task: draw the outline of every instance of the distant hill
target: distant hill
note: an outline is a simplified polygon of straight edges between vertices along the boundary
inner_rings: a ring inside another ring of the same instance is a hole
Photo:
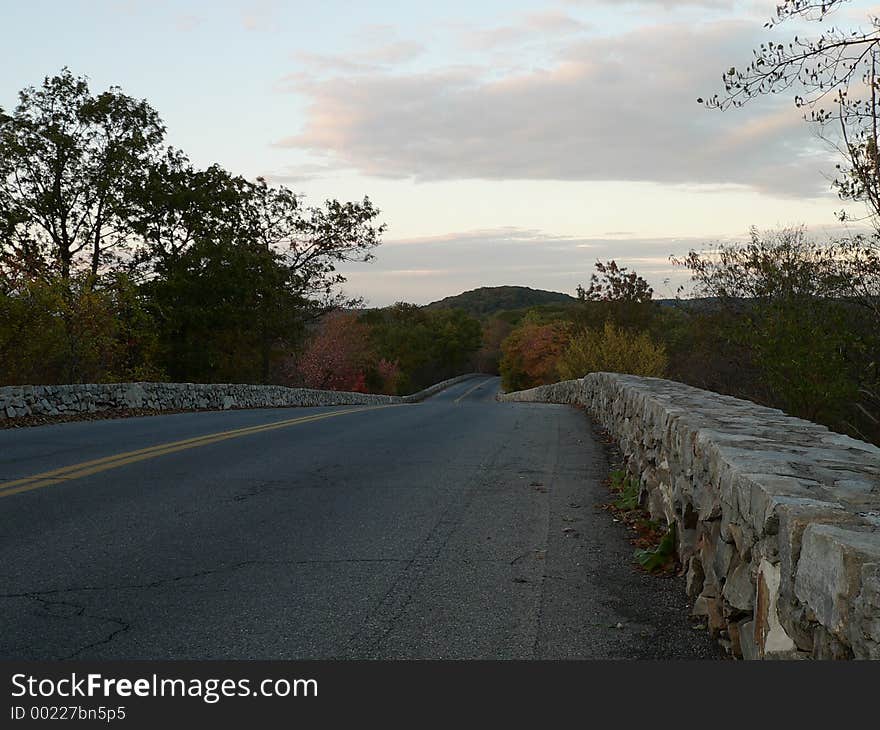
[[[429,309],[461,309],[478,318],[482,318],[506,310],[513,310],[548,304],[573,303],[577,301],[575,297],[562,293],[530,288],[522,286],[499,286],[497,287],[483,287],[439,300],[425,306]]]

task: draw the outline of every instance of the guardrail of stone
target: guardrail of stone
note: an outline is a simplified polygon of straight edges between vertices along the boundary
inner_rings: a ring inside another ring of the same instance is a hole
[[[267,385],[171,383],[136,382],[132,383],[23,386],[0,386],[0,420],[36,415],[55,416],[64,414],[91,413],[137,409],[164,410],[209,410],[238,408],[293,407],[411,403],[418,402],[454,384],[473,377],[478,374],[467,374],[443,381],[415,394],[404,396],[396,396],[319,390]]]
[[[641,480],[641,501],[654,517],[675,525],[680,558],[687,571],[687,588],[694,614],[705,617],[709,630],[736,656],[747,658],[843,658],[880,659],[880,448],[771,408],[666,380],[608,373],[593,373],[581,379],[498,396],[503,401],[567,403],[584,406],[619,442],[629,472]]]

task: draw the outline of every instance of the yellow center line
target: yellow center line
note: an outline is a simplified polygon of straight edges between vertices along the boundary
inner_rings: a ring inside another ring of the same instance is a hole
[[[312,415],[205,435],[117,454],[64,467],[3,483],[0,483],[0,498],[68,481],[156,457],[243,436],[259,433],[348,414],[393,407],[397,404],[387,404]]]
[[[476,390],[484,385],[489,381],[483,380],[468,390],[459,397],[454,400],[454,403],[457,404],[466,397]]]

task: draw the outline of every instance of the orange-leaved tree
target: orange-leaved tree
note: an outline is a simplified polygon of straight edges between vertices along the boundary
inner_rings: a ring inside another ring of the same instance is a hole
[[[366,392],[367,371],[373,358],[369,327],[360,321],[356,312],[334,312],[324,317],[299,359],[288,370],[290,379],[306,387],[312,388],[343,391]]]
[[[565,322],[557,322],[542,324],[531,321],[527,317],[523,324],[511,333],[502,344],[502,353],[500,368],[503,388],[508,391],[533,387],[558,381],[557,361],[569,342],[570,334],[570,325]]]

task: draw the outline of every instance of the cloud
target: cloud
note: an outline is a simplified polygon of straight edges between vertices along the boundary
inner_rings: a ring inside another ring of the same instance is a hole
[[[556,11],[546,11],[527,15],[518,23],[491,28],[466,31],[461,38],[462,46],[472,50],[484,50],[503,49],[531,42],[546,42],[549,38],[555,40],[583,33],[590,30],[592,26],[568,14]]]
[[[808,196],[823,194],[829,188],[819,171],[832,168],[827,151],[813,138],[790,101],[765,99],[743,109],[725,113],[704,110],[695,99],[720,87],[720,70],[746,57],[760,41],[760,29],[750,22],[729,20],[700,25],[673,23],[642,28],[611,37],[562,39],[551,62],[544,67],[500,73],[494,65],[437,68],[408,72],[393,69],[341,70],[325,79],[303,74],[287,77],[288,88],[308,98],[307,116],[302,130],[276,142],[280,146],[306,150],[329,163],[374,176],[422,181],[468,179],[506,180],[519,179],[650,181],[668,184],[744,186],[779,195]]]
[[[382,306],[401,300],[422,304],[480,286],[524,285],[575,294],[577,285],[588,281],[596,259],[615,258],[619,263],[632,267],[654,284],[659,296],[672,295],[674,284],[663,284],[668,279],[681,284],[687,279],[687,271],[674,269],[669,261],[669,255],[686,253],[690,247],[701,248],[710,238],[585,238],[551,235],[539,230],[503,227],[494,229],[454,232],[434,236],[389,240],[377,252],[377,259],[368,265],[349,265],[343,269],[349,280],[347,290],[366,297],[371,305]]]
[[[286,76],[282,79],[282,86],[290,87],[290,82],[307,78],[314,79],[315,75],[381,73],[389,67],[407,63],[424,53],[425,48],[422,43],[408,39],[400,39],[392,26],[374,25],[361,30],[356,39],[360,47],[349,51],[345,55],[298,52],[292,56],[306,69]]]
[[[265,172],[259,176],[263,178],[270,184],[287,186],[301,184],[320,177],[333,170],[328,165],[315,163],[299,163],[301,164],[287,166],[285,169]]]
[[[596,261],[613,259],[646,278],[654,288],[656,298],[674,297],[677,286],[689,283],[690,272],[686,269],[672,264],[669,256],[683,256],[690,250],[714,250],[719,243],[729,244],[747,240],[747,234],[668,237],[639,237],[620,232],[612,232],[594,237],[580,237],[551,235],[539,230],[510,227],[501,228],[453,232],[432,236],[389,240],[378,249],[376,259],[368,265],[350,264],[342,268],[349,281],[347,289],[359,296],[364,296],[372,306],[382,306],[401,301],[423,304],[481,286],[522,285],[575,294],[578,284],[587,283]],[[807,231],[819,241],[866,231],[861,226],[819,226]]]
[[[277,0],[253,0],[250,4],[241,11],[241,24],[244,29],[250,31],[266,31],[274,29],[276,25]]]
[[[360,57],[367,61],[371,61],[380,64],[399,64],[413,59],[420,55],[424,49],[421,43],[409,41],[395,41],[372,49],[361,54]]]
[[[732,9],[738,4],[736,0],[564,0],[565,4],[587,6],[594,5],[630,5],[659,6],[669,9],[675,9],[691,7],[727,9]]]
[[[194,30],[203,23],[204,19],[200,17],[192,15],[181,15],[174,19],[174,26],[176,30],[183,32],[189,32]]]

